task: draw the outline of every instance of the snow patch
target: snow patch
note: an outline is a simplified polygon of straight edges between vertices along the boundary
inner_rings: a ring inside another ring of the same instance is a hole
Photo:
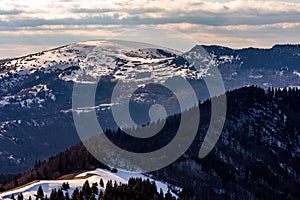
[[[295,70],[294,72],[293,70],[293,74],[297,76],[298,77],[300,77],[300,72],[299,72]]]

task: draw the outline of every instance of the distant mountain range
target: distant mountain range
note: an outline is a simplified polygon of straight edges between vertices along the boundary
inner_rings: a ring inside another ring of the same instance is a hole
[[[223,78],[225,86],[227,90],[249,85],[256,85],[264,88],[275,87],[279,88],[288,87],[299,87],[300,69],[300,45],[276,45],[269,49],[246,48],[244,49],[234,49],[218,46],[196,46],[183,55],[190,63],[200,65],[199,61],[203,60],[203,48],[207,53],[208,60],[213,60],[214,64],[218,67]]]
[[[196,46],[188,52],[184,53],[169,49],[141,43],[120,41],[89,41],[69,45],[31,55],[16,58],[0,60],[0,174],[12,174],[26,171],[31,168],[36,160],[45,160],[50,156],[60,152],[71,146],[80,142],[73,121],[72,112],[88,112],[92,109],[96,109],[99,122],[104,129],[117,129],[116,125],[111,114],[111,104],[110,100],[112,91],[117,81],[137,83],[140,87],[134,94],[131,102],[133,119],[140,125],[149,122],[148,107],[159,102],[166,107],[167,114],[171,115],[178,112],[178,102],[170,91],[156,84],[143,84],[148,82],[160,83],[175,76],[180,76],[189,80],[199,99],[203,101],[209,97],[203,78],[211,75],[210,73],[211,67],[218,67],[223,77],[226,90],[230,90],[249,85],[257,85],[263,88],[274,87],[279,88],[300,86],[300,72],[299,68],[300,58],[300,45],[276,45],[270,49],[258,49],[252,48],[237,50],[216,46]],[[95,106],[91,108],[85,108],[81,110],[72,110],[72,94],[73,84],[83,82],[82,77],[84,77],[85,84],[94,83],[100,79],[98,86]]]

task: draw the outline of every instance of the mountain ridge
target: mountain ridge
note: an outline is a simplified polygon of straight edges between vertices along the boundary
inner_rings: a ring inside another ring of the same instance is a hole
[[[212,45],[199,44],[195,45],[191,50],[200,46],[204,48],[217,48],[231,50],[238,51],[251,49],[258,50],[271,50],[277,48],[286,48],[290,47],[295,48],[299,48],[300,46],[300,44],[294,43],[296,44],[282,43],[277,43],[270,47],[256,47],[252,46],[239,48],[234,48],[221,45],[217,45],[211,44]]]
[[[199,149],[204,138],[210,121],[210,100],[201,103],[199,109],[202,114],[197,135],[191,147],[177,161],[162,169],[151,173],[154,177],[180,187],[192,193],[195,199],[236,199],[263,199],[267,198],[292,199],[299,197],[300,176],[299,165],[300,152],[299,121],[300,89],[271,90],[267,91],[261,88],[250,86],[231,91],[226,94],[228,98],[228,110],[225,125],[219,140],[215,147],[206,158],[201,159],[197,157]],[[39,175],[44,178],[43,168],[46,167],[48,172],[59,177],[58,170],[66,170],[66,172],[74,167],[89,169],[88,165],[93,168],[99,167],[99,162],[89,155],[85,148],[80,144],[56,156],[49,159],[48,163],[42,163],[35,169],[29,171],[22,177],[10,182],[7,186],[12,187],[15,182],[22,184],[32,177],[34,179]],[[131,146],[139,147],[144,150],[165,142],[168,138],[172,138],[180,119],[180,115],[171,116],[166,128],[159,134],[164,137],[164,141],[159,138],[153,140],[146,146],[139,146],[140,142],[132,140],[124,140],[125,136],[109,131],[105,134],[111,135],[110,139],[115,143],[122,146],[121,141],[126,141]],[[83,167],[79,162],[73,166],[72,162],[76,162],[78,157],[82,158]],[[65,164],[67,157],[70,164]],[[64,169],[58,166],[67,166]],[[192,115],[189,120],[193,121]]]

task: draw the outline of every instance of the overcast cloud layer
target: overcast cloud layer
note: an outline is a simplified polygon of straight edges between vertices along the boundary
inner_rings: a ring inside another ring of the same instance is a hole
[[[300,1],[293,0],[279,1],[255,1],[251,0],[217,1],[180,0],[176,1],[168,0],[161,1],[149,0],[140,0],[132,1],[124,0],[114,1],[110,0],[92,1],[70,1],[49,0],[45,1],[13,0],[9,1],[4,0],[0,2],[0,58],[17,56],[61,45],[84,40],[107,38],[115,36],[124,40],[124,34],[128,40],[137,40],[141,35],[146,42],[152,42],[151,38],[164,45],[165,38],[159,39],[160,31],[146,31],[150,28],[168,29],[172,31],[167,35],[175,40],[183,36],[176,31],[184,34],[201,44],[215,44],[238,48],[251,46],[262,47],[269,47],[277,43],[300,43]],[[168,46],[184,51],[188,49],[192,43],[187,45],[185,41],[174,44]],[[137,29],[142,31],[131,31]]]

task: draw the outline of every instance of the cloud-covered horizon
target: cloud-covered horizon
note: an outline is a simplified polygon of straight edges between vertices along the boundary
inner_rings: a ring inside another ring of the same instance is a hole
[[[21,1],[15,0],[1,0],[0,5],[0,58],[20,55],[78,41],[114,37],[121,33],[131,34],[130,31],[147,27],[165,29],[182,33],[201,44],[215,44],[237,48],[252,46],[259,47],[270,47],[277,43],[300,43],[299,37],[300,27],[300,2],[289,0],[273,0],[269,1],[253,0],[226,0],[220,1],[200,0],[165,0],[161,1],[153,0],[138,0],[132,1],[126,0],[78,1],[67,1],[53,0],[43,1],[25,0]],[[132,36],[128,35],[128,39],[134,39],[138,37],[135,31]],[[152,37],[159,37],[158,31],[153,31]]]

